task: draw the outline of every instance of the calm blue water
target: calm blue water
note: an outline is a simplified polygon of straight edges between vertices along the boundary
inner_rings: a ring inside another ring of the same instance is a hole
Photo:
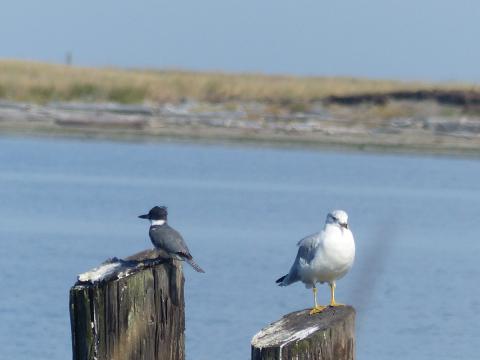
[[[338,300],[357,307],[357,359],[472,359],[478,356],[480,309],[480,291],[477,285],[480,274],[479,212],[480,208],[480,161],[463,159],[343,153],[318,151],[215,146],[168,143],[124,143],[47,139],[0,138],[0,227],[1,247],[0,346],[2,359],[68,359],[71,355],[67,292],[78,274],[113,256],[125,256],[151,246],[147,234],[148,225],[136,217],[156,204],[168,204],[171,224],[182,232],[198,262],[207,272],[203,276],[186,267],[187,357],[194,360],[221,359],[250,359],[250,338],[264,326],[286,313],[311,306],[311,293],[299,284],[284,288],[275,287],[274,280],[286,272],[294,259],[297,239],[321,229],[327,210],[342,208],[348,211],[357,246],[357,261],[350,274],[337,284]],[[328,298],[327,286],[319,292],[324,303]]]

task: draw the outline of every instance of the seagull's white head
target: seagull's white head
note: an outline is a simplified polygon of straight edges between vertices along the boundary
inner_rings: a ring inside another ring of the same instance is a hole
[[[331,224],[336,225],[342,228],[348,229],[348,215],[345,211],[341,210],[335,210],[333,211],[332,211],[327,215],[326,224]]]

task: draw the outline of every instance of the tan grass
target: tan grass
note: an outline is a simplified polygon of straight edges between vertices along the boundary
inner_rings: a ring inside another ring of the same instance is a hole
[[[42,103],[50,101],[111,101],[125,103],[164,102],[177,102],[183,99],[194,99],[200,101],[218,102],[241,101],[255,101],[285,104],[299,103],[303,104],[332,95],[344,95],[402,90],[445,89],[479,90],[480,87],[466,84],[433,84],[417,82],[407,82],[334,77],[313,77],[273,76],[258,74],[229,74],[217,72],[201,72],[170,70],[166,71],[154,70],[129,70],[113,68],[99,68],[71,67],[62,65],[13,60],[0,60],[0,98],[11,100]]]

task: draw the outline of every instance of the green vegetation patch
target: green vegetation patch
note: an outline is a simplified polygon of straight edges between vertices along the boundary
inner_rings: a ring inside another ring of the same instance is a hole
[[[65,92],[65,100],[77,100],[92,101],[96,99],[101,98],[101,90],[98,85],[91,83],[74,83],[69,86]]]
[[[110,89],[107,96],[107,100],[109,101],[128,104],[137,103],[141,103],[146,99],[147,95],[147,91],[145,88],[135,87],[122,86]]]
[[[33,86],[29,89],[28,94],[28,99],[30,99],[37,103],[46,103],[49,101],[53,100],[57,100],[57,98],[56,91],[54,86],[48,85],[44,86],[41,85],[37,86]]]

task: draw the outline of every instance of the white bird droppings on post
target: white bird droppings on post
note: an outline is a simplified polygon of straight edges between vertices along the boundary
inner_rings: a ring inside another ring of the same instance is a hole
[[[253,337],[252,341],[252,345],[259,348],[262,348],[280,344],[283,346],[288,343],[294,341],[298,341],[306,338],[312,334],[319,330],[319,326],[312,326],[299,330],[294,330],[285,328],[286,322],[285,318],[275,323],[262,330]]]
[[[108,263],[95,268],[82,274],[78,275],[78,280],[82,282],[89,282],[93,283],[101,280],[117,271],[122,267],[121,263]]]

